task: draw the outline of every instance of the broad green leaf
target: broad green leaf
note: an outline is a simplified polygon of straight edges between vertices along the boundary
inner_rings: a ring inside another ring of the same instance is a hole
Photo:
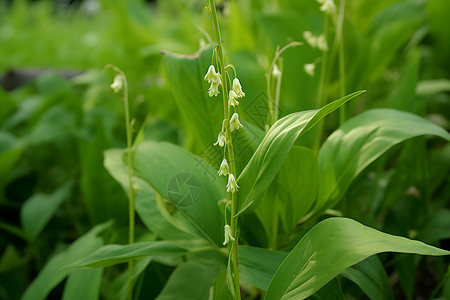
[[[204,147],[213,142],[219,132],[223,117],[222,98],[222,93],[215,97],[209,97],[208,92],[208,84],[203,78],[206,73],[211,62],[212,46],[208,46],[192,56],[182,55],[166,52],[162,61],[162,66],[168,82],[175,97],[178,106],[185,119],[186,134],[190,137],[190,146],[196,151],[201,151]]]
[[[213,285],[220,270],[192,262],[188,262],[179,266],[172,274],[162,291],[155,300],[176,300],[180,299],[189,300],[208,300],[211,286]]]
[[[123,300],[127,299],[128,285],[127,283],[129,274],[128,273],[128,269],[123,272],[120,276],[113,281],[108,283],[108,288],[109,294],[108,292],[109,297],[105,297],[106,299]],[[142,259],[135,260],[133,264],[133,273],[131,278],[132,286],[136,286],[135,285],[138,279],[145,270],[151,261],[153,257],[146,257]]]
[[[75,270],[72,270],[69,275],[65,284],[62,300],[76,300],[80,299],[91,300],[95,300],[99,299],[100,293],[100,289],[102,281],[103,269],[79,269]]]
[[[217,171],[200,158],[175,145],[163,142],[144,142],[136,148],[133,158],[133,166],[137,176],[143,179],[153,187],[157,193],[170,201],[182,214],[196,232],[195,233],[215,245],[221,245],[223,241],[224,219],[218,205],[219,201],[226,198],[225,182],[218,176]]]
[[[267,290],[267,289],[272,278],[278,268],[287,255],[287,253],[280,252],[266,249],[247,246],[239,246],[239,275],[241,281],[252,285],[262,290]]]
[[[160,237],[165,240],[172,240],[191,239],[193,236],[186,232],[186,228],[182,228],[182,224],[177,224],[174,219],[174,215],[163,214],[160,210],[165,209],[162,207],[158,207],[157,201],[155,193],[149,184],[140,178],[136,177],[133,177],[133,182],[138,188],[135,192],[134,198],[136,212],[147,228]],[[125,150],[121,149],[111,149],[104,152],[105,157],[104,162],[105,167],[111,175],[122,187],[127,195],[129,191],[128,184],[128,172],[126,164],[124,161]]]
[[[421,242],[387,234],[365,226],[351,219],[343,218],[329,218],[314,226],[300,241],[283,262],[275,274],[269,286],[265,299],[269,300],[290,299],[304,299],[312,295],[328,282],[349,267],[375,254],[383,252],[392,252],[411,253],[425,255],[449,255],[450,251],[442,250],[425,244]]]
[[[448,141],[450,140],[450,134],[443,129],[416,115],[391,109],[374,109],[356,116],[345,123],[326,140],[319,152],[320,188],[315,210],[316,213],[332,207],[340,200],[353,180],[370,164],[392,147],[408,139],[419,136],[428,135],[438,136]]]
[[[67,249],[57,254],[50,259],[42,269],[38,275],[28,287],[21,298],[23,300],[41,300],[45,299],[52,289],[58,285],[67,275],[71,274],[72,270],[65,268],[68,265],[79,259],[88,255],[103,245],[103,242],[101,238],[97,237],[98,234],[111,225],[111,221],[97,226],[71,244]]]
[[[127,245],[107,245],[99,249],[95,252],[84,258],[68,266],[72,268],[75,267],[77,268],[86,267],[94,268],[111,266],[111,265],[128,262],[130,260],[151,256],[168,255],[178,255],[185,254],[190,248],[200,249],[205,247],[205,244],[201,241],[191,242],[193,241],[185,241],[176,243],[169,241],[153,241],[151,242],[143,242]]]
[[[393,293],[389,279],[378,257],[372,256],[351,267],[348,268],[342,272],[342,276],[356,283],[370,299],[374,300],[383,299],[387,300],[390,299],[394,299]]]
[[[345,300],[339,279],[335,278],[329,282],[313,295],[308,299],[313,300],[329,300],[331,299],[336,300]]]
[[[294,113],[284,117],[276,122],[269,130],[249,162],[240,175],[238,179],[238,184],[240,187],[238,199],[238,215],[246,211],[248,212],[257,207],[263,196],[274,178],[280,169],[284,161],[288,155],[297,138],[309,130],[324,117],[351,99],[363,93],[363,91],[358,91],[333,102],[320,109]]]
[[[49,195],[45,194],[36,194],[26,200],[21,209],[21,221],[24,231],[30,238],[35,239],[40,233],[53,216],[60,205],[66,200],[67,200],[71,193],[73,182],[68,182]]]

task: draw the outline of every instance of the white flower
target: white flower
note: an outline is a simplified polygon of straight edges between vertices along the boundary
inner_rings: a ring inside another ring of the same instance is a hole
[[[208,93],[210,97],[217,96],[219,93],[218,87],[219,87],[220,82],[211,82],[211,85],[208,91]]]
[[[218,135],[218,139],[216,143],[214,144],[215,146],[218,145],[221,147],[223,147],[225,145],[226,141],[226,137],[224,132],[222,130]]]
[[[227,192],[228,192],[232,191],[230,192],[234,193],[238,190],[239,186],[237,184],[233,174],[229,174],[227,188]]]
[[[315,74],[315,69],[316,65],[313,63],[309,63],[311,64],[306,64],[305,63],[304,68],[305,74],[306,72],[309,76],[313,77]]]
[[[318,49],[325,52],[328,51],[328,46],[327,41],[324,35],[322,33],[321,35],[317,37],[317,45]]]
[[[215,70],[214,65],[210,65],[210,66],[204,78],[208,83],[212,83],[208,91],[209,97],[216,96],[219,94],[218,86],[222,84],[221,79],[220,73],[217,73]]]
[[[205,76],[204,77],[204,81],[205,79],[208,83],[215,82],[219,82],[220,85],[221,83],[220,73],[216,72],[214,66],[215,65],[210,65],[210,66]]]
[[[224,158],[219,168],[218,174],[220,175],[218,176],[225,176],[229,174],[229,166],[226,159]]]
[[[231,231],[231,227],[227,224],[226,226],[225,224],[224,231],[225,235],[225,239],[223,243],[223,245],[227,245],[230,240],[233,241],[235,241],[235,238],[232,236]]]
[[[276,77],[277,78],[281,76],[282,74],[280,70],[279,69],[275,63],[272,71],[272,76]]]
[[[236,100],[238,97],[235,91],[234,90],[230,90],[229,95],[229,101],[230,105],[234,107],[238,105],[240,103]]]
[[[323,5],[320,8],[321,11],[328,14],[334,14],[336,11],[336,7],[333,1],[334,0],[321,0],[319,1],[318,2]]]
[[[308,31],[303,32],[303,34],[304,38],[311,47],[316,48],[317,46],[317,37],[312,34],[312,32]]]
[[[119,74],[117,75],[116,75],[114,79],[112,84],[110,86],[112,90],[116,93],[120,92],[120,91],[123,87],[123,79],[121,75]]]
[[[234,113],[231,118],[230,123],[230,129],[232,133],[233,131],[243,127],[244,126],[240,123],[238,114],[236,113]]]
[[[232,89],[236,94],[238,98],[241,98],[245,96],[245,94],[242,90],[242,88],[238,78],[234,78],[232,85]]]

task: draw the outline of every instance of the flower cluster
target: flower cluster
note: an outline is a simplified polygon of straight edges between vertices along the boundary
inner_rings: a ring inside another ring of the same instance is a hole
[[[321,4],[320,10],[325,13],[330,15],[335,14],[336,10],[336,7],[333,1],[334,0],[317,0],[318,3]]]
[[[303,34],[303,36],[309,45],[314,48],[317,48],[322,51],[328,51],[328,45],[325,36],[322,34],[318,36],[313,35],[310,31],[305,31]]]

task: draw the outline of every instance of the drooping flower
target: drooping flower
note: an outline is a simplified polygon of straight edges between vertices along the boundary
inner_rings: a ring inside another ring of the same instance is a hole
[[[240,123],[238,114],[236,113],[234,113],[231,118],[230,123],[230,129],[232,133],[233,131],[243,127],[244,126]]]
[[[221,147],[223,147],[225,145],[226,141],[226,136],[224,132],[222,130],[218,135],[218,139],[216,143],[214,144],[215,146],[218,145]]]
[[[234,90],[230,90],[229,93],[229,101],[230,105],[234,107],[238,105],[240,103],[236,100],[238,97],[235,91]]]
[[[274,64],[274,66],[272,72],[272,76],[276,77],[277,78],[281,76],[282,74],[277,65],[278,64]]]
[[[238,186],[233,174],[229,174],[227,188],[227,192],[228,192],[232,191],[230,192],[234,193],[238,190],[239,186]]]
[[[330,15],[335,13],[336,11],[336,7],[333,1],[334,0],[321,0],[319,1],[318,2],[323,5],[320,8],[321,11],[325,13],[330,14]]]
[[[110,85],[111,89],[113,89],[114,92],[117,93],[121,91],[123,87],[123,79],[121,75],[119,74],[117,74],[114,79],[112,84]]]
[[[328,51],[328,46],[327,41],[324,35],[322,33],[321,35],[317,37],[317,48],[320,50],[325,52]]]
[[[305,74],[306,72],[309,76],[313,77],[315,74],[315,69],[316,65],[313,63],[309,63],[311,64],[306,64],[305,63],[304,68]]]
[[[219,176],[225,176],[229,174],[229,166],[226,159],[224,158],[222,161],[221,166],[220,164],[219,170],[218,172]]]
[[[208,91],[209,97],[216,96],[219,94],[218,86],[222,84],[221,79],[220,73],[216,72],[214,66],[215,65],[210,65],[210,66],[204,78],[208,83],[212,83]]]
[[[242,87],[240,83],[238,78],[234,78],[232,85],[232,90],[234,91],[238,98],[241,98],[245,96],[245,94],[242,90]]]
[[[219,87],[220,82],[211,82],[211,85],[208,91],[208,93],[210,97],[217,96],[219,93],[218,87]]]
[[[303,31],[303,36],[306,41],[311,47],[316,48],[317,46],[317,37],[312,34],[313,33],[309,31],[305,31],[304,33]]]
[[[231,227],[227,224],[226,226],[225,224],[224,230],[225,236],[224,240],[223,245],[227,245],[230,240],[233,241],[235,241],[235,238],[232,236],[231,231]]]

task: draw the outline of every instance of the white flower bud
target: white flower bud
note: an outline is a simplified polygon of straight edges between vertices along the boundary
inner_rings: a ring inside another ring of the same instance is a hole
[[[233,131],[243,127],[244,126],[240,123],[238,114],[236,113],[234,113],[231,118],[230,123],[230,129],[232,133]]]
[[[238,190],[239,186],[238,186],[233,174],[229,174],[227,188],[227,192],[228,192],[232,191],[230,192],[234,193]]]

